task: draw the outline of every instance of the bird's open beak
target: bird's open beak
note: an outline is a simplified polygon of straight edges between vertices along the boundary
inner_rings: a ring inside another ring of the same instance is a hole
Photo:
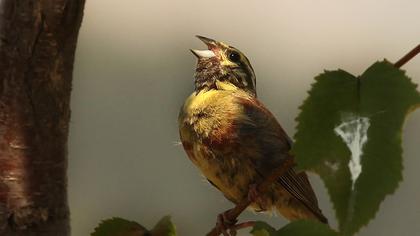
[[[217,43],[215,40],[205,37],[197,35],[196,37],[198,38],[207,45],[208,49],[206,50],[195,50],[191,49],[191,52],[198,58],[210,58],[216,56],[212,49],[216,48],[217,47]]]
[[[209,50],[196,50],[190,49],[193,54],[198,58],[210,58],[216,56],[213,51]]]
[[[208,46],[208,49],[212,49],[213,48],[217,45],[217,41],[214,40],[203,36],[197,35],[195,36]]]

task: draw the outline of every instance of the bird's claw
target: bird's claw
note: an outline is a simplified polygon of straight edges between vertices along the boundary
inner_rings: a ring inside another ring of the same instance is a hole
[[[218,215],[217,220],[217,225],[216,225],[219,229],[220,232],[225,236],[234,236],[236,235],[236,231],[235,226],[237,222],[237,220],[231,221],[229,218],[228,220],[227,213],[230,211],[226,211]],[[228,231],[229,229],[229,233]]]

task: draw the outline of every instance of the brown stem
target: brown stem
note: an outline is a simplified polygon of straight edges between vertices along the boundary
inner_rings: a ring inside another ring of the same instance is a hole
[[[284,163],[273,171],[265,180],[258,185],[257,190],[259,193],[263,193],[267,191],[271,184],[276,180],[283,175],[291,168],[295,165],[293,158],[289,157],[291,158],[286,159]],[[245,198],[242,202],[238,203],[235,207],[226,212],[225,216],[226,216],[227,220],[234,223],[239,216],[252,202],[247,198]],[[206,235],[209,236],[219,236],[221,233],[220,228],[216,226]]]
[[[393,65],[397,68],[400,68],[405,64],[419,53],[420,53],[420,44],[418,45],[404,56]]]
[[[246,221],[248,222],[244,222],[236,224],[234,227],[235,230],[239,230],[245,228],[252,227],[254,226],[256,222],[254,221]]]

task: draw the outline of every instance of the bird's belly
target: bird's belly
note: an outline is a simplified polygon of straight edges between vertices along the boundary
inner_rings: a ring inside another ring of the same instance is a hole
[[[245,163],[242,163],[236,160],[232,157],[210,158],[203,157],[198,160],[197,165],[205,177],[214,185],[232,202],[237,203],[245,197],[247,196],[249,186],[253,181],[255,177],[255,171],[250,168],[250,166]]]
[[[202,173],[209,181],[212,184],[224,194],[226,198],[235,203],[238,203],[248,195],[249,186],[260,180],[250,160],[243,158],[239,155],[235,155],[235,152],[221,154],[207,146],[200,144],[196,144],[194,148],[194,164],[200,169]]]

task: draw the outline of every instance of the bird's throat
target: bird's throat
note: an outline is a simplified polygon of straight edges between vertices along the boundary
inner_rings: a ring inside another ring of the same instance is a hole
[[[195,74],[195,87],[196,93],[204,89],[208,90],[213,89],[217,89],[216,82],[219,81],[225,81],[228,75],[224,72],[218,60],[215,56],[210,58],[200,58],[198,61]]]

